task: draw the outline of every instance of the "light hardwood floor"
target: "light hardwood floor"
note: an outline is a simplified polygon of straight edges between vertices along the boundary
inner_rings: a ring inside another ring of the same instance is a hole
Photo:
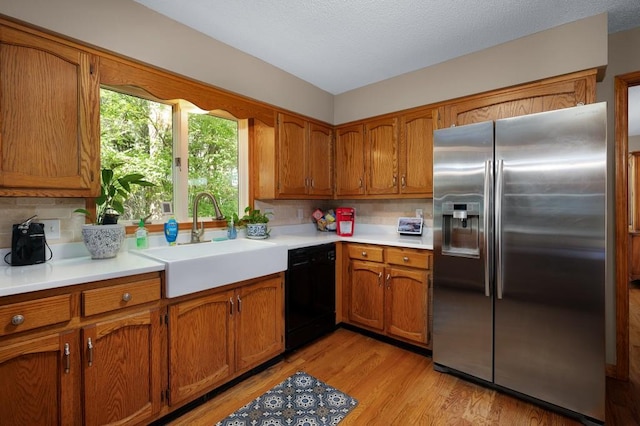
[[[252,400],[297,371],[302,370],[351,395],[359,401],[358,406],[341,422],[340,426],[361,425],[568,425],[579,425],[576,421],[502,393],[433,370],[431,359],[344,329],[339,330],[304,348],[287,356],[285,360],[248,379],[193,410],[172,423],[172,425],[212,425],[245,404]],[[631,376],[629,382],[607,381],[607,425],[640,425],[639,409],[640,403],[640,288],[632,290],[631,323]]]

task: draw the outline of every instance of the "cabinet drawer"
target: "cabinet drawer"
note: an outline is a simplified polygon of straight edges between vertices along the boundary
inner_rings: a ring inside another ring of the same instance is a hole
[[[361,245],[349,244],[349,256],[351,259],[355,259],[371,261],[376,262],[383,262],[383,248],[373,246]]]
[[[65,294],[46,298],[0,306],[0,322],[2,326],[0,329],[0,336],[15,333],[40,327],[65,322],[71,320],[71,294]]]
[[[85,291],[82,292],[82,312],[83,316],[88,316],[128,307],[142,304],[153,301],[159,300],[161,296],[160,281],[159,277],[142,281],[138,281]]]
[[[423,250],[409,250],[397,248],[386,248],[386,260],[389,264],[406,266],[426,269],[430,269],[430,261],[431,253]]]

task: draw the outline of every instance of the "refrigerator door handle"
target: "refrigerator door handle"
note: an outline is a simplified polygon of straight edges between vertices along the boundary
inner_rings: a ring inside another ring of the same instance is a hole
[[[491,266],[490,237],[491,199],[491,194],[493,186],[493,175],[492,171],[493,167],[493,162],[488,159],[485,163],[484,192],[483,196],[484,202],[484,209],[483,213],[484,217],[483,222],[484,246],[484,257],[485,263],[484,268],[485,292],[485,296],[491,297],[490,285],[491,279]]]
[[[504,287],[503,289],[502,243],[502,206],[503,184],[503,161],[502,159],[497,162],[496,175],[495,206],[495,241],[496,271],[496,276],[497,298],[502,299]]]

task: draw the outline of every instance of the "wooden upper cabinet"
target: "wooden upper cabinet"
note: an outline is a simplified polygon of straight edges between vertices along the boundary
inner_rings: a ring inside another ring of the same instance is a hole
[[[398,194],[398,119],[395,117],[369,121],[365,123],[366,147],[366,168],[368,178],[366,192],[373,195],[394,194]]]
[[[307,141],[308,129],[308,122],[302,119],[284,114],[278,114],[278,123],[279,187],[279,195],[306,195],[308,178],[307,169],[308,145]]]
[[[308,158],[307,162],[308,166],[309,182],[308,191],[309,195],[318,195],[329,197],[333,195],[333,131],[331,127],[321,125],[314,123],[309,123],[309,141]]]
[[[433,132],[437,127],[437,110],[430,109],[403,114],[400,119],[400,149],[399,160],[400,182],[400,194],[420,196],[432,196],[433,190]]]
[[[99,96],[98,57],[46,38],[0,25],[0,196],[37,196],[82,197],[97,196],[99,192]]]
[[[254,133],[253,150],[255,154],[253,164],[254,197],[267,199],[274,198],[281,199],[330,198],[333,194],[333,131],[331,127],[312,122],[296,116],[279,113],[277,119],[277,129],[275,146],[267,140],[268,135],[263,132]],[[254,122],[254,130],[266,127],[256,127]]]
[[[336,178],[336,196],[343,196],[365,195],[365,152],[364,129],[362,125],[355,125],[337,129],[336,134],[336,149],[335,156]]]
[[[543,81],[477,95],[464,98],[457,102],[452,102],[445,107],[445,127],[456,126],[529,114],[560,109],[595,102],[596,70],[590,70],[549,79]]]

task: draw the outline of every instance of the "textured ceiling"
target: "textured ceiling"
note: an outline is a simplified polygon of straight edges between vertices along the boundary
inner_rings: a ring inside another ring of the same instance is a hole
[[[135,1],[220,41],[263,60],[333,94],[337,94],[477,51],[560,25],[608,11],[609,33],[640,26],[640,0],[348,0],[139,0]]]

